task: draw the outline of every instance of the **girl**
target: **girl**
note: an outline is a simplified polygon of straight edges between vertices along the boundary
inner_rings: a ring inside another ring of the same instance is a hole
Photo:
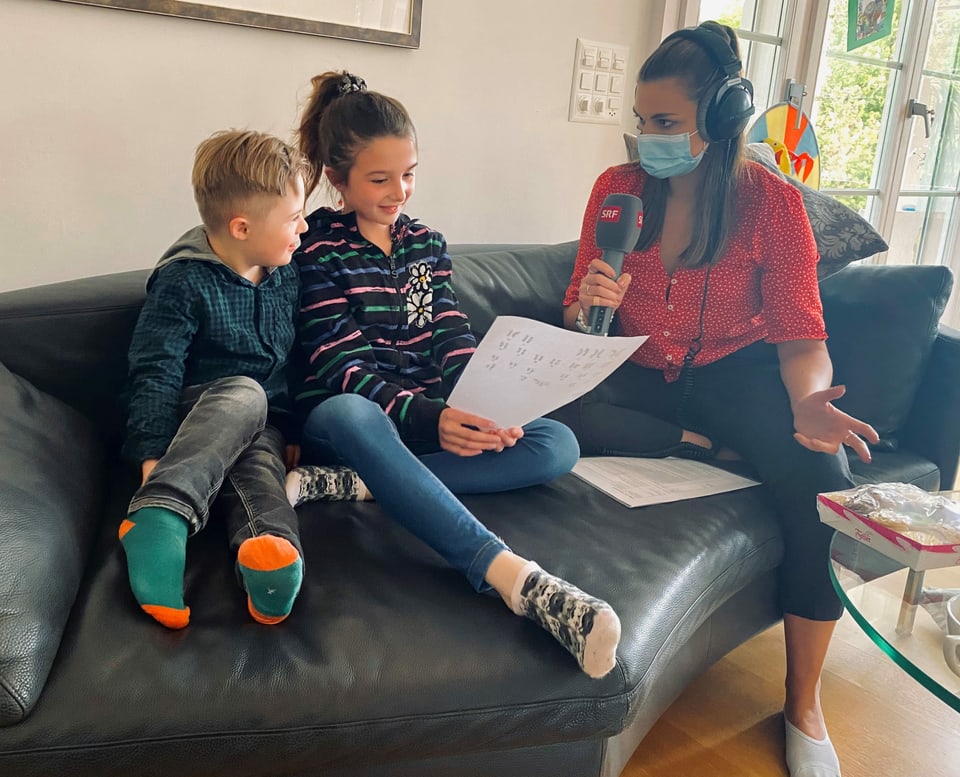
[[[308,365],[298,399],[306,415],[302,443],[305,460],[352,467],[386,511],[466,576],[476,590],[494,589],[515,614],[527,616],[549,631],[575,658],[589,677],[603,677],[614,665],[621,623],[611,607],[512,552],[468,511],[453,493],[484,493],[543,483],[571,470],[580,452],[569,428],[542,418],[522,428],[499,428],[489,420],[448,406],[445,401],[476,345],[450,284],[451,266],[444,238],[401,212],[413,193],[418,153],[414,127],[404,107],[394,99],[367,90],[364,82],[352,74],[328,72],[312,79],[313,90],[299,128],[300,146],[316,169],[308,193],[325,177],[341,198],[341,209],[320,208],[307,217],[308,229],[296,258],[301,276],[301,337]]]
[[[828,576],[828,547],[833,531],[818,521],[815,494],[853,486],[843,444],[869,462],[867,442],[879,441],[872,427],[836,409],[831,402],[844,394],[844,387],[833,385],[816,273],[817,251],[798,191],[742,156],[742,132],[752,111],[752,86],[741,78],[738,44],[733,30],[710,21],[667,37],[641,68],[635,90],[639,163],[610,168],[597,180],[584,217],[578,259],[564,302],[564,323],[571,329],[580,326],[594,304],[618,309],[616,327],[624,335],[649,334],[649,340],[602,387],[558,413],[572,425],[586,454],[645,456],[683,455],[707,458],[720,446],[727,446],[754,466],[775,500],[782,523],[785,547],[780,590],[786,641],[786,762],[792,777],[824,777],[841,773],[826,729],[819,702],[820,674],[831,635],[842,608]],[[643,197],[645,218],[636,250],[627,255],[619,279],[595,246],[594,230],[599,206],[610,192],[629,192]]]

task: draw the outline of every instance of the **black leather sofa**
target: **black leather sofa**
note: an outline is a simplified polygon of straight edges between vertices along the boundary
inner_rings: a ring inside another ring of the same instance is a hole
[[[339,777],[344,775],[498,777],[617,775],[659,715],[692,679],[734,647],[778,620],[776,595],[781,539],[762,488],[630,511],[569,474],[551,484],[508,494],[466,498],[469,508],[520,552],[611,602],[622,618],[623,634],[616,670],[599,682],[588,679],[553,640],[533,624],[510,614],[499,601],[473,593],[463,579],[369,503],[312,504],[301,508],[307,578],[291,618],[275,628],[256,625],[247,615],[221,530],[214,524],[189,543],[186,594],[194,614],[189,629],[171,633],[141,614],[130,593],[116,531],[136,475],[118,463],[119,408],[127,345],[143,294],[146,271],[137,271],[0,294],[0,463],[0,773],[9,777],[167,777]],[[906,480],[931,490],[954,480],[960,449],[960,333],[937,328],[952,279],[945,268],[855,266],[824,280],[822,288],[838,379],[850,386],[845,406],[875,424],[885,437],[872,465],[854,465],[863,480]],[[471,246],[454,248],[456,289],[476,328],[483,333],[496,314],[519,314],[559,324],[561,295],[571,272],[575,244],[550,246]]]

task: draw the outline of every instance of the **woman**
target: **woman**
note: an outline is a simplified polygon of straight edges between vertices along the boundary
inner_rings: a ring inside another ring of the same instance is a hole
[[[610,168],[597,180],[585,214],[575,269],[564,302],[565,326],[584,330],[593,305],[616,310],[615,332],[625,335],[650,335],[646,343],[598,389],[556,414],[576,431],[584,455],[743,457],[753,466],[773,496],[783,528],[785,547],[779,598],[783,609],[787,660],[785,714],[787,767],[793,777],[839,776],[839,764],[825,727],[819,699],[820,673],[841,605],[828,577],[828,548],[833,531],[818,522],[816,493],[852,487],[844,444],[868,462],[868,442],[878,442],[876,430],[832,406],[845,389],[834,385],[816,277],[817,250],[799,193],[773,174],[742,158],[742,133],[752,112],[752,86],[741,77],[738,45],[734,30],[711,21],[667,37],[641,68],[635,92],[639,163]],[[619,278],[595,246],[595,225],[602,200],[613,192],[628,192],[644,199],[644,224],[635,250],[626,256]]]

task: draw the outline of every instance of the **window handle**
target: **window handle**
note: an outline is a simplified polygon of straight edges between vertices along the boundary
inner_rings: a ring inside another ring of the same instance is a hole
[[[908,103],[908,109],[907,113],[908,117],[917,116],[922,116],[924,121],[925,136],[928,140],[930,137],[930,123],[934,117],[934,110],[927,107],[926,104],[921,103],[916,100],[911,98]]]
[[[786,81],[786,91],[785,98],[786,102],[793,104],[796,109],[796,124],[795,129],[799,129],[801,124],[803,99],[807,94],[806,85],[802,83],[797,82],[789,78]]]

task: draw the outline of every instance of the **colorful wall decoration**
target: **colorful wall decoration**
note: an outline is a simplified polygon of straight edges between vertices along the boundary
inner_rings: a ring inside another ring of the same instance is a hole
[[[773,106],[759,116],[748,132],[746,140],[751,143],[764,142],[772,147],[780,171],[814,188],[819,188],[820,178],[819,148],[813,126],[808,117],[792,103],[784,102]]]

